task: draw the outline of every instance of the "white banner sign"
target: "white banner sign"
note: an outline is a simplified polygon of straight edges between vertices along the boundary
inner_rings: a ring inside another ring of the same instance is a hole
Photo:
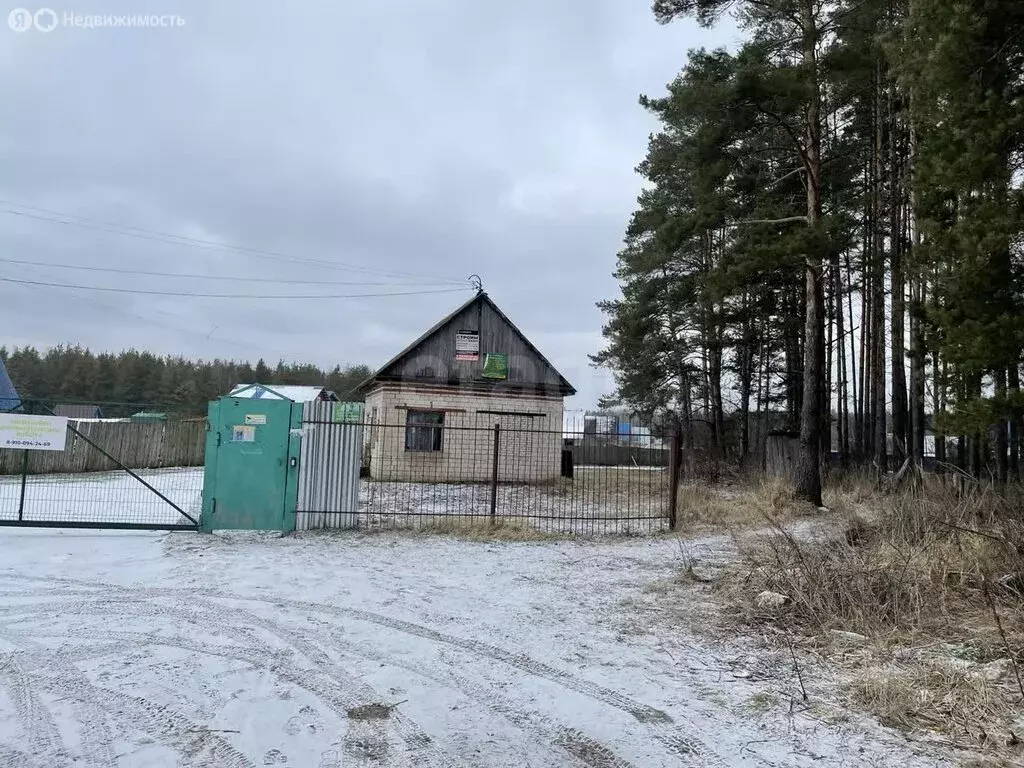
[[[479,331],[471,330],[460,330],[456,333],[455,342],[456,360],[465,361],[479,361],[480,341]]]
[[[0,449],[19,449],[55,451],[64,451],[67,429],[67,417],[41,416],[4,413],[0,413]]]

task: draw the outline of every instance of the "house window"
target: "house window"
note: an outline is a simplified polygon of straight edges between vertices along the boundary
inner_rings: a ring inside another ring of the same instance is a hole
[[[437,452],[442,450],[444,411],[407,410],[405,441],[405,449],[408,451]]]

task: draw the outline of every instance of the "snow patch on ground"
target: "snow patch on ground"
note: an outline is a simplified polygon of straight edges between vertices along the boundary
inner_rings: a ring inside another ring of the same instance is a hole
[[[28,475],[24,494],[23,519],[33,521],[94,521],[127,523],[168,524],[189,523],[174,507],[148,488],[147,484],[197,520],[201,508],[204,469],[200,468],[133,470],[145,483],[125,471],[38,475]],[[0,476],[0,520],[14,520],[18,518],[22,492],[20,476]]]
[[[0,529],[0,766],[261,766],[571,766],[657,768],[673,766],[929,766],[943,763],[914,754],[901,737],[865,721],[826,722],[808,713],[759,713],[750,705],[765,694],[765,683],[736,674],[730,646],[710,644],[683,626],[652,633],[627,606],[644,599],[646,586],[677,576],[682,562],[679,545],[667,539],[606,542],[484,543],[412,535],[341,533],[276,538]]]

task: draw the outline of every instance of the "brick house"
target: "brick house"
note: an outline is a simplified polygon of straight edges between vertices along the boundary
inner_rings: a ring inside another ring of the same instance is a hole
[[[364,435],[370,478],[382,480],[430,482],[477,482],[491,479],[494,465],[494,425],[499,425],[498,478],[506,482],[531,482],[553,479],[560,475],[563,399],[576,391],[569,383],[482,290],[399,353],[358,387],[364,396],[368,426]]]

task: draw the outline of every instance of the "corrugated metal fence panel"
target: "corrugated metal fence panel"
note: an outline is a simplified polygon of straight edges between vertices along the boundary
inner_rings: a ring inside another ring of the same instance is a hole
[[[301,446],[296,531],[320,528],[352,528],[357,527],[360,462],[363,439],[363,427],[361,423],[337,423],[333,421],[334,402],[312,401],[303,404],[303,433]]]

